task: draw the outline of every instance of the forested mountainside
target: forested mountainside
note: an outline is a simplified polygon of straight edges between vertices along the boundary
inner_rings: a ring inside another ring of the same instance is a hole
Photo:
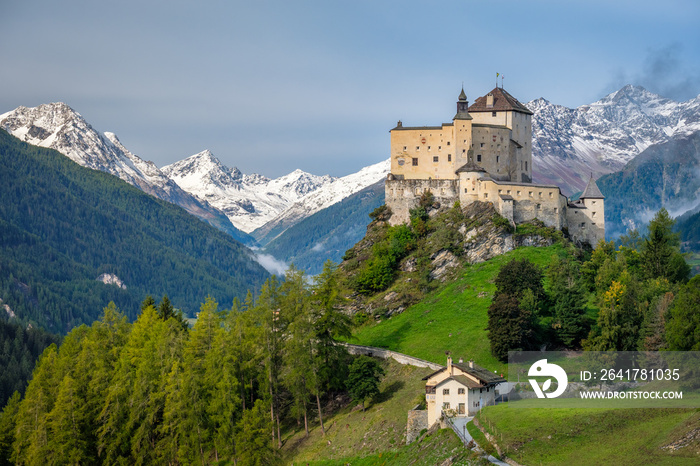
[[[6,306],[3,313],[62,334],[77,325],[94,321],[109,302],[114,301],[133,319],[139,303],[149,294],[159,297],[167,294],[175,306],[191,316],[209,294],[223,302],[230,302],[259,286],[269,274],[254,260],[250,251],[230,236],[192,216],[179,207],[152,197],[111,175],[82,167],[52,149],[39,148],[22,142],[4,131],[0,131],[0,265],[0,298]]]
[[[638,228],[646,224],[661,207],[666,208],[673,217],[698,207],[700,196],[700,132],[696,132],[688,136],[675,138],[667,142],[651,146],[633,159],[619,172],[603,176],[597,182],[602,193],[606,196],[605,205],[606,237],[616,237],[630,229]]]
[[[384,182],[380,181],[302,220],[268,243],[265,248],[266,252],[311,274],[319,274],[324,262],[329,259],[335,262],[340,262],[345,252],[364,237],[371,212],[384,203]]]

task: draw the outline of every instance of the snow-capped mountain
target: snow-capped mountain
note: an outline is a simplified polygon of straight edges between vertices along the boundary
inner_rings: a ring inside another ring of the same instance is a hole
[[[238,169],[225,167],[210,151],[206,150],[176,163],[163,167],[162,171],[183,189],[223,211],[236,227],[246,232],[251,232],[270,221],[306,195],[337,180],[329,175],[317,176],[298,170],[276,179],[270,179],[258,174],[246,175]]]
[[[219,211],[187,193],[165,175],[154,163],[143,160],[125,148],[114,133],[96,131],[80,114],[64,103],[51,103],[32,108],[21,107],[0,116],[0,126],[14,136],[30,144],[55,149],[82,166],[112,174],[148,193],[163,200],[179,205],[192,214],[223,230],[228,232],[238,239],[242,239],[246,236],[236,231],[226,217]]]
[[[386,177],[390,170],[390,159],[368,166],[355,173],[339,178],[308,194],[300,199],[262,227],[254,232],[253,236],[260,240],[263,244],[268,242],[291,226],[321,210],[335,204]]]
[[[628,85],[596,102],[573,109],[553,104],[543,98],[525,104],[533,113],[533,156],[534,180],[538,182],[558,184],[569,194],[583,189],[591,173],[596,177],[619,170],[630,160],[651,145],[661,143],[677,136],[685,136],[700,129],[700,97],[681,103],[656,95],[638,86]]]

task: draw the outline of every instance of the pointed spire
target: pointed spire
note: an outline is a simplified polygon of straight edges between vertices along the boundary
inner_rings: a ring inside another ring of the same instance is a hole
[[[586,199],[584,198],[595,199],[603,199],[605,198],[599,189],[591,173],[591,176],[587,185],[579,199]]]
[[[462,89],[460,94],[458,98],[459,101],[467,101],[467,97],[464,90],[463,86],[462,85]]]

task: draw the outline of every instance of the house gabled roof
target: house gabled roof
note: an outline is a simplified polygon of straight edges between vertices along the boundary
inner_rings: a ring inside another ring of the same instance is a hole
[[[593,199],[603,199],[605,198],[599,189],[595,181],[591,175],[591,177],[587,185],[579,199],[586,199],[584,198]]]
[[[480,112],[503,111],[515,111],[532,115],[532,112],[504,89],[496,87],[489,94],[493,94],[493,107],[487,107],[487,97],[485,96],[479,97],[468,109],[469,113]]]
[[[481,388],[486,388],[487,385],[476,382],[468,377],[461,375],[455,375],[457,376],[452,376],[445,379],[439,382],[434,388],[437,388],[445,383],[453,380],[470,389]]]
[[[477,379],[481,383],[469,388],[476,388],[499,384],[507,381],[498,375],[482,367],[475,364],[473,368],[467,364],[461,363],[452,363],[452,365],[458,368],[463,372]],[[468,377],[461,375],[457,376],[451,376],[446,379],[454,379],[467,386],[467,382],[463,382],[457,377],[461,377],[466,380],[470,380],[470,383],[475,384]],[[422,380],[428,380],[434,376],[448,369],[444,367],[424,377]]]

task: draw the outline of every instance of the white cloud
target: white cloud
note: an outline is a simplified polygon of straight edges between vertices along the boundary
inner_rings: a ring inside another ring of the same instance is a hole
[[[255,257],[256,261],[269,272],[278,276],[283,276],[288,268],[288,264],[283,261],[277,259],[273,256],[269,254],[256,254]]]

